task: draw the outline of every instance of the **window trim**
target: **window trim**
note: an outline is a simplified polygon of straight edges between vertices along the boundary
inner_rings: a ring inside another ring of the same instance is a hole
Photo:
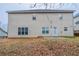
[[[36,20],[36,16],[34,16],[33,15],[32,20]]]
[[[64,27],[64,31],[68,31],[68,27]]]
[[[42,34],[49,34],[49,27],[42,27]]]
[[[29,35],[28,34],[28,27],[18,27],[18,35]],[[26,29],[27,29],[27,30],[26,31]],[[27,34],[26,34],[26,33],[27,33]]]
[[[21,35],[21,29],[22,28],[18,27],[18,35]]]
[[[59,19],[62,20],[63,19],[63,15],[61,14],[59,14]]]

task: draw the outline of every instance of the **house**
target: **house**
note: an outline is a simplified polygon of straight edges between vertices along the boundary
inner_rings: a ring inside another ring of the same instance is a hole
[[[74,18],[74,34],[78,36],[79,36],[79,13],[75,15]]]
[[[0,29],[0,38],[7,38],[7,32],[5,31],[1,28]]]
[[[8,11],[8,38],[13,38],[18,37],[16,38],[25,37],[31,37],[46,36],[74,36],[74,27],[73,14],[73,10],[51,10],[45,9],[47,10],[43,9],[44,10],[40,9],[36,9],[38,10],[22,10],[12,11]]]

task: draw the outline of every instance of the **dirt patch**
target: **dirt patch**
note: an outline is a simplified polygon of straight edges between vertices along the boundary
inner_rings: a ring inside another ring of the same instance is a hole
[[[71,38],[63,39],[56,40],[52,38],[53,39],[45,39],[41,38],[33,39],[6,39],[0,40],[0,55],[8,56],[6,55],[13,56],[62,56],[66,55],[67,56],[71,56],[76,55],[74,56],[79,56],[79,37],[75,38]]]

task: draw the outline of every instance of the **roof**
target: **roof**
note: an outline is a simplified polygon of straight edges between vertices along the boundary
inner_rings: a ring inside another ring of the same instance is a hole
[[[10,14],[14,14],[19,13],[73,13],[75,11],[73,10],[56,10],[44,9],[37,9],[33,10],[22,10],[10,11],[6,11]]]
[[[1,28],[0,29],[1,31],[7,34],[9,34]]]
[[[79,13],[75,15],[74,18],[79,17]]]
[[[75,24],[79,24],[79,20],[78,22],[77,20]]]

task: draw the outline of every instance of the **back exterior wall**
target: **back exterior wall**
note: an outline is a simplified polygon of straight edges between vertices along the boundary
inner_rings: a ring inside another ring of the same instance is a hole
[[[57,33],[58,31],[58,36],[73,36],[73,22],[72,13],[27,13],[23,14],[8,14],[8,20],[9,18],[8,23],[9,21],[8,30],[8,37],[24,37],[39,36],[53,36],[52,33],[52,29],[53,27],[57,27],[58,28]],[[28,35],[18,35],[18,27],[28,27]],[[42,34],[42,27],[49,27],[49,34]],[[64,27],[68,27],[68,31],[65,32],[64,29]],[[63,17],[63,18],[61,21],[59,18],[61,14]],[[36,20],[33,20],[32,17],[35,16],[36,18]]]

